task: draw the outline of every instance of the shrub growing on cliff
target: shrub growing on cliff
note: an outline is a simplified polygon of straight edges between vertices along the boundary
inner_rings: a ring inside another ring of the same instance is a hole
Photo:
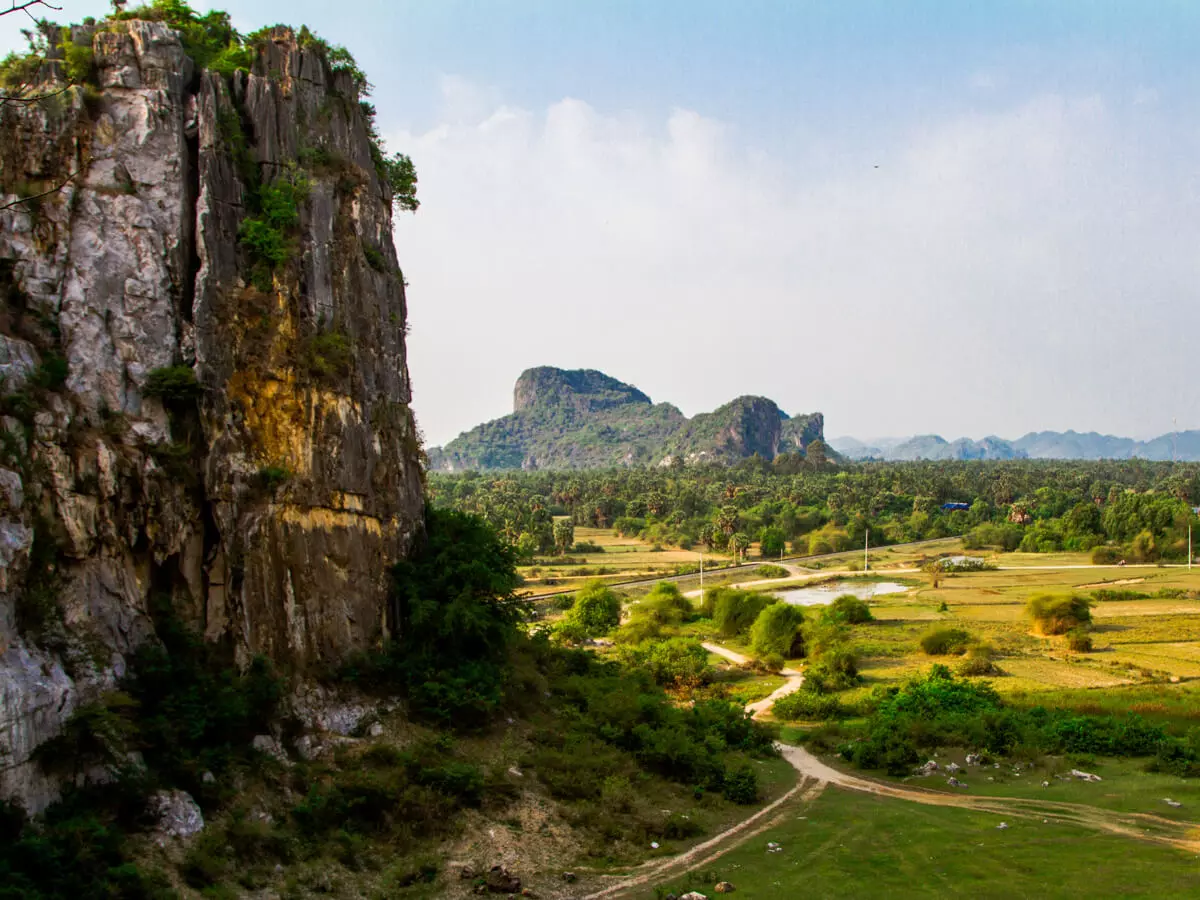
[[[213,645],[185,625],[172,608],[170,598],[157,597],[152,602],[158,641],[146,641],[136,652],[124,690],[137,703],[136,730],[148,765],[169,783],[182,786],[203,803],[216,801],[219,783],[204,783],[203,772],[210,771],[218,775],[249,754],[253,736],[268,732],[281,695],[281,685],[268,660],[257,656],[245,672],[239,672]]]
[[[414,714],[452,727],[467,728],[483,725],[499,703],[510,650],[517,639],[528,608],[514,593],[519,583],[513,550],[478,516],[427,507],[424,533],[410,557],[394,566],[391,611],[395,639],[380,652],[356,657],[341,668],[340,677],[371,687],[406,691]]]
[[[190,366],[180,365],[154,369],[147,376],[144,392],[146,396],[160,398],[166,405],[187,403],[198,397],[200,392],[200,386],[194,371]]]

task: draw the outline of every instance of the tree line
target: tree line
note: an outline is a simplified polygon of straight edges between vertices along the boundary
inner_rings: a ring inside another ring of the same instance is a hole
[[[1093,551],[1099,561],[1185,559],[1189,524],[1200,528],[1193,508],[1200,503],[1200,464],[1143,461],[986,461],[878,462],[800,469],[754,457],[732,467],[717,464],[585,471],[431,474],[428,484],[435,504],[480,515],[523,555],[565,548],[566,527],[555,534],[556,518],[578,526],[607,528],[654,543],[739,553],[757,540],[763,556],[834,552],[862,546],[869,530],[872,546],[961,535],[971,547],[1038,552],[1065,550]]]

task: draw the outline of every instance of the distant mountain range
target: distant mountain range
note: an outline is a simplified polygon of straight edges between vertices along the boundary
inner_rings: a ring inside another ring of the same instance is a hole
[[[733,461],[757,454],[770,460],[784,451],[805,452],[813,440],[823,439],[823,416],[819,413],[790,417],[767,397],[741,396],[712,412],[688,418],[671,403],[654,404],[644,392],[598,371],[541,367],[524,371],[515,384],[513,413],[474,428],[440,448],[429,450],[429,468],[434,471],[595,468],[622,465],[654,465],[682,456],[685,461]]]
[[[1140,458],[1159,461],[1200,461],[1200,431],[1194,430],[1166,434],[1148,441],[1094,433],[1069,432],[1032,432],[1012,441],[993,436],[975,440],[964,437],[950,442],[937,435],[922,435],[905,438],[881,438],[865,441],[850,437],[833,438],[827,443],[837,452],[851,459],[914,460],[922,459],[931,460],[1073,459],[1086,460]]]

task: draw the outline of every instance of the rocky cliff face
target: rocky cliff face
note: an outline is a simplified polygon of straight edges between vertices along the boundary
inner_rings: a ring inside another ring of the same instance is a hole
[[[0,105],[0,205],[67,183],[43,199],[0,210],[0,371],[4,418],[0,436],[0,796],[14,794],[37,810],[54,794],[28,757],[75,708],[114,682],[130,650],[152,635],[151,600],[167,596],[188,621],[242,662],[261,652],[292,672],[369,645],[387,630],[386,568],[407,551],[422,519],[422,480],[405,357],[405,294],[391,238],[391,195],[373,160],[369,127],[351,74],[334,72],[319,44],[303,46],[288,29],[275,29],[257,44],[252,70],[228,77],[195,68],[175,33],[160,23],[125,21],[73,32],[75,45],[92,44],[96,83],[39,103]]]
[[[478,426],[443,447],[430,450],[430,469],[446,471],[501,469],[553,469],[660,464],[679,456],[690,462],[731,462],[757,454],[769,460],[784,452],[805,452],[812,440],[823,439],[823,416],[819,413],[789,418],[773,401],[762,397],[740,397],[710,413],[699,414],[690,420],[668,403],[655,404],[639,389],[595,370],[565,370],[541,366],[522,373],[514,388],[514,413]]]

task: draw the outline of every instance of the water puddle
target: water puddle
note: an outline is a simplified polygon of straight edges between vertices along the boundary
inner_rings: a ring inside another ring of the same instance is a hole
[[[861,599],[866,600],[883,595],[903,593],[909,591],[909,586],[892,582],[879,582],[845,581],[791,589],[778,592],[778,596],[789,604],[804,606],[830,604],[836,597],[846,594],[851,594]]]

